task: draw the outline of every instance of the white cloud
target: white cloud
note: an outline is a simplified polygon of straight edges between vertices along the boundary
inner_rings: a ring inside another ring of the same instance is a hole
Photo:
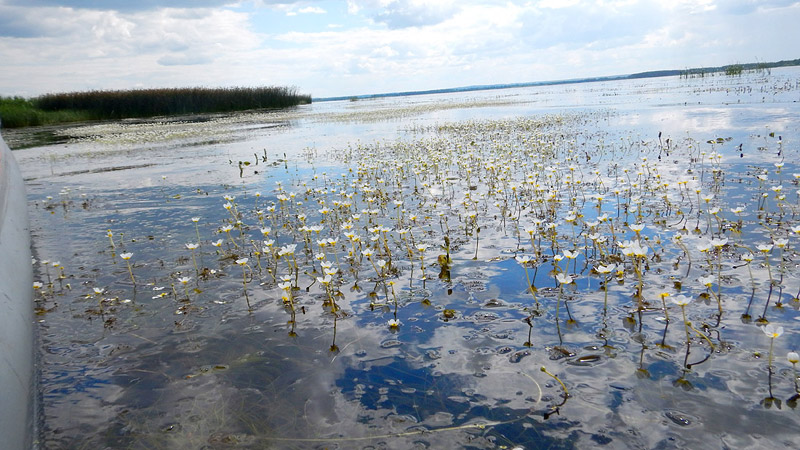
[[[580,0],[541,0],[535,4],[538,8],[552,9],[559,9],[563,8],[572,7],[580,3]]]
[[[503,0],[426,2],[421,0],[349,0],[345,6],[332,1],[242,0],[222,8],[165,8],[166,1],[145,1],[146,8],[79,9],[97,0],[75,0],[68,3],[74,7],[31,7],[21,0],[0,0],[0,61],[9,62],[0,73],[0,95],[90,88],[177,85],[223,85],[288,84],[317,96],[340,95],[619,74],[651,70],[797,58],[793,43],[800,40],[800,2],[787,0],[750,1],[746,0],[631,0],[515,1]],[[296,16],[281,27],[270,27],[269,21],[288,13]],[[230,3],[223,0],[206,0],[198,4],[217,5]],[[252,20],[258,21],[269,34],[256,32]],[[41,0],[35,5],[60,3],[53,0]],[[276,31],[298,24],[294,32]],[[102,2],[109,6],[122,2]]]
[[[6,4],[15,5],[19,5],[29,7],[61,7],[73,9],[83,9],[109,11],[135,11],[150,10],[162,8],[204,8],[219,7],[231,4],[236,2],[236,0],[138,0],[134,1],[126,0],[4,0]]]
[[[314,7],[308,6],[310,7],[305,7],[298,9],[297,13],[304,14],[325,14],[326,10],[322,8],[318,7]]]
[[[222,9],[164,9],[127,13],[114,11],[78,10],[66,8],[40,8],[35,11],[37,18],[37,30],[30,39],[0,38],[0,59],[15,62],[16,71],[3,71],[0,75],[0,86],[20,92],[108,88],[124,87],[131,79],[144,73],[155,73],[159,65],[168,66],[205,64],[225,59],[227,55],[236,54],[257,48],[262,39],[248,30],[248,17],[244,14]],[[213,83],[200,77],[172,80],[169,72],[159,76],[150,76],[138,81],[154,86],[170,83],[186,84]]]
[[[379,12],[375,13],[370,17],[377,22],[385,24],[392,29],[433,25],[443,22],[447,20],[457,13],[459,8],[451,1],[445,0],[434,2],[429,2],[422,0],[396,0],[383,4]]]

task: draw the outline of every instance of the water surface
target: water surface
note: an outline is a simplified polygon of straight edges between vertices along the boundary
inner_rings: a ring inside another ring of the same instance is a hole
[[[15,151],[28,185],[37,279],[45,284],[37,293],[43,420],[42,448],[291,448],[466,447],[477,448],[690,447],[792,447],[797,427],[795,374],[786,354],[798,348],[797,193],[800,76],[795,68],[765,74],[697,79],[662,78],[313,104],[279,112],[210,116],[202,120],[128,121],[56,129],[57,143]],[[785,330],[772,340],[764,331],[767,322]],[[670,300],[687,296],[685,326],[681,307]],[[321,261],[337,271],[326,282]],[[277,252],[295,243],[294,258]],[[628,243],[637,242],[644,254],[631,253]]]

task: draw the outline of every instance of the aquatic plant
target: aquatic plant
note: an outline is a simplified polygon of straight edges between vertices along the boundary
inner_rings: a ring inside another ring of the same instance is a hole
[[[762,329],[765,335],[767,335],[770,339],[770,346],[768,358],[768,366],[771,370],[773,359],[773,352],[774,340],[779,337],[784,333],[784,328],[781,326],[777,326],[773,324],[766,324]]]
[[[184,288],[186,297],[188,299],[190,299],[190,297],[188,289],[188,284],[191,279],[191,277],[185,276],[181,276],[183,277],[178,277],[178,280]]]
[[[198,224],[200,220],[200,217],[192,217],[191,220],[193,222],[195,229],[198,244],[201,240],[199,230],[199,226]]]
[[[311,102],[310,96],[297,94],[296,89],[291,87],[270,87],[198,88],[177,88],[74,92],[45,94],[32,100],[35,107],[44,111],[83,111],[95,119],[119,119],[133,117],[142,117],[236,111],[269,108],[281,108]]]
[[[197,265],[195,254],[195,250],[200,247],[199,243],[186,243],[185,245],[187,249],[191,250],[192,254],[192,259],[196,274],[199,274],[200,272]]]
[[[234,262],[242,268],[242,277],[244,293],[249,311],[251,308],[249,296],[247,290],[247,271],[249,268],[248,264],[249,258],[239,258]]]
[[[764,169],[764,181],[744,174],[759,171],[759,162],[740,167],[720,158],[728,141],[663,140],[631,134],[612,141],[604,127],[592,127],[611,117],[582,113],[408,126],[399,139],[348,145],[332,153],[309,147],[300,154],[269,155],[270,164],[238,179],[236,160],[244,160],[244,151],[231,150],[230,178],[237,183],[198,187],[197,198],[164,183],[158,199],[176,205],[180,193],[193,212],[229,235],[210,242],[216,252],[205,249],[197,221],[148,218],[145,226],[158,225],[159,233],[135,231],[130,239],[112,241],[122,248],[136,242],[138,278],[154,288],[186,273],[185,247],[191,249],[196,281],[210,302],[181,300],[180,319],[161,315],[159,302],[139,302],[134,311],[161,318],[208,349],[191,358],[259,358],[259,364],[241,364],[214,382],[227,392],[246,392],[272,406],[274,392],[260,387],[271,364],[260,364],[265,357],[301,374],[317,363],[334,365],[364,385],[354,388],[346,382],[334,389],[370,420],[384,407],[371,399],[370,385],[382,390],[399,413],[419,404],[413,424],[432,438],[431,415],[464,407],[463,420],[485,418],[485,402],[497,402],[496,414],[541,430],[542,437],[592,429],[613,406],[565,429],[543,425],[542,419],[556,413],[560,398],[554,394],[508,396],[487,389],[483,375],[494,382],[524,370],[523,358],[549,358],[560,373],[558,383],[584,396],[595,364],[625,374],[626,367],[669,400],[669,386],[694,390],[690,404],[697,406],[705,396],[731,396],[731,405],[748,405],[748,394],[741,390],[722,393],[709,374],[736,372],[750,363],[751,332],[745,301],[766,298],[771,321],[786,326],[797,311],[781,306],[782,289],[794,289],[796,247],[782,241],[793,229],[797,205],[780,198],[780,173]],[[146,324],[135,313],[114,311],[121,305],[102,293],[104,319],[119,314],[118,334]],[[763,191],[770,196],[762,211],[727,208]],[[494,427],[486,435],[509,447],[515,443],[504,430],[518,430],[516,422]],[[118,274],[100,270],[85,278],[111,292]],[[474,369],[475,396],[447,383]],[[240,345],[221,353],[208,331],[217,321],[224,325],[212,331]],[[674,304],[680,306],[684,329],[678,345],[668,339],[675,318]],[[430,398],[442,393],[443,407],[417,402],[414,389]],[[62,280],[63,266],[49,263],[36,269]],[[61,194],[40,204],[61,209],[70,196]],[[772,243],[762,263],[754,242]],[[392,393],[403,382],[402,395],[415,405],[398,403]],[[318,347],[334,326],[328,354]],[[566,310],[569,333],[562,334],[560,309]],[[677,412],[657,410],[676,423],[684,424]],[[519,264],[525,272],[525,292],[519,291]],[[430,264],[439,265],[439,278],[428,278]],[[263,340],[269,327],[289,333],[278,335]],[[732,322],[738,307],[745,311],[742,324]],[[652,412],[644,400],[630,398],[638,408]],[[243,288],[249,312],[235,306],[241,298]],[[269,375],[268,382],[279,388],[283,378]],[[152,361],[148,361],[141,377],[151,377]],[[258,304],[249,301],[256,280]],[[322,444],[353,442],[333,437]],[[95,235],[98,246],[107,249],[103,236]],[[761,155],[778,150],[772,141]],[[237,289],[235,265],[243,270]],[[247,417],[260,427],[267,419]],[[182,244],[197,238],[195,250]],[[456,408],[446,402],[463,397]],[[257,157],[249,168],[268,160]],[[541,308],[556,299],[555,309]],[[744,382],[754,381],[743,369]],[[340,423],[353,426],[343,414]],[[203,307],[203,314],[187,315]]]
[[[130,252],[125,252],[127,253],[121,253],[120,256],[125,262],[132,282],[135,286],[136,282],[132,271],[131,263],[130,265],[130,260],[134,253]]]

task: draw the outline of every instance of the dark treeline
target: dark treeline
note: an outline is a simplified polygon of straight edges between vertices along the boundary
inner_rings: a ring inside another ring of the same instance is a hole
[[[472,91],[503,89],[526,87],[546,86],[631,79],[679,76],[687,78],[720,73],[731,75],[739,75],[744,72],[762,72],[769,74],[769,68],[795,66],[800,65],[800,59],[776,61],[774,62],[763,62],[743,64],[734,64],[725,66],[696,68],[680,70],[661,70],[642,72],[631,74],[544,81],[482,85],[477,85],[429,90],[397,92],[320,98],[314,98],[314,102],[345,100],[354,100],[388,97],[435,94]]]
[[[288,107],[311,102],[311,95],[299,95],[294,87],[264,87],[196,88],[175,88],[71,92],[46,94],[32,99],[12,98],[0,98],[0,118],[4,127],[16,127],[85,120],[106,120],[238,111]]]

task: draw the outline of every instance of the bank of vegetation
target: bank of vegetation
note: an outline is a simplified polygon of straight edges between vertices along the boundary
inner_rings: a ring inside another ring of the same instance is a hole
[[[91,91],[47,94],[35,98],[9,97],[0,97],[0,119],[4,128],[9,128],[93,120],[109,120],[226,112],[290,107],[311,102],[311,96],[298,94],[294,87],[264,87],[196,88],[177,88]]]
[[[784,60],[774,62],[736,63],[723,66],[695,68],[687,69],[680,71],[679,75],[683,78],[691,78],[711,76],[722,74],[729,76],[740,76],[746,73],[754,73],[767,75],[771,74],[771,69],[774,68],[794,66],[800,65],[800,59]]]

